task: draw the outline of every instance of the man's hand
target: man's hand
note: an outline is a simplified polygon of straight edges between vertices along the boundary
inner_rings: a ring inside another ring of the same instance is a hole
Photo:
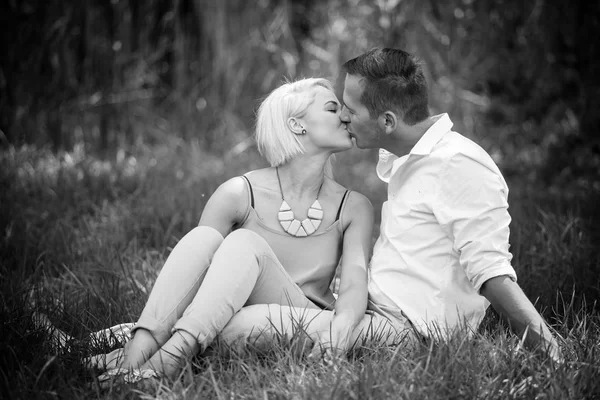
[[[523,292],[519,285],[507,276],[498,276],[485,282],[481,289],[481,294],[488,299],[493,307],[509,324],[512,330],[518,335],[524,337],[524,343],[530,347],[539,347],[544,350],[553,361],[559,363],[563,363],[564,359],[559,346],[549,329],[546,323]]]

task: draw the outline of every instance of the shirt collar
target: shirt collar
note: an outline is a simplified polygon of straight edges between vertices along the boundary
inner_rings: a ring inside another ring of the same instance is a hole
[[[431,119],[435,122],[424,134],[413,147],[410,152],[410,154],[421,155],[426,155],[430,154],[432,149],[451,128],[452,128],[453,124],[447,113],[434,116]]]
[[[447,113],[431,117],[435,122],[424,134],[412,148],[409,154],[399,157],[394,154],[383,149],[379,149],[379,160],[376,168],[377,174],[381,180],[387,183],[397,170],[408,158],[410,154],[419,155],[426,155],[430,154],[433,148],[446,133],[452,128],[453,124]]]

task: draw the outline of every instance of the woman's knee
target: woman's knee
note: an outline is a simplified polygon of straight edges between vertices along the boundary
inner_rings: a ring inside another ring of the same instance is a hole
[[[198,251],[202,254],[208,253],[209,254],[213,254],[223,242],[223,236],[214,228],[206,226],[197,226],[191,230],[179,240],[172,253],[170,254],[177,254],[183,252],[191,251],[195,254],[199,254]]]
[[[181,240],[191,241],[196,245],[201,245],[208,248],[212,248],[216,249],[224,241],[223,237],[219,231],[214,228],[207,226],[197,226],[187,233]]]
[[[229,242],[243,243],[266,242],[259,234],[249,229],[240,228],[242,229],[237,229],[230,233],[225,239],[225,240]]]
[[[269,249],[269,246],[265,239],[255,232],[248,229],[237,229],[229,234],[224,240],[220,248],[236,251],[242,251],[246,249],[258,251],[262,251],[265,249]]]

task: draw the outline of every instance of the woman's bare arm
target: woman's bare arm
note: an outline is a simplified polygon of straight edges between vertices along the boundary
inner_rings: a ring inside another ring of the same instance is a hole
[[[220,232],[223,237],[227,236],[231,232],[234,225],[242,221],[248,206],[248,197],[246,184],[240,176],[229,180],[220,185],[210,198],[204,208],[198,226],[208,226],[213,228]]]
[[[335,307],[335,313],[331,325],[330,337],[321,339],[322,344],[330,344],[330,348],[345,351],[351,344],[349,342],[352,332],[364,316],[366,310],[368,293],[367,284],[367,268],[372,248],[372,233],[374,220],[373,208],[369,200],[363,195],[357,192],[351,192],[347,201],[343,217],[350,219],[344,233],[339,292]]]

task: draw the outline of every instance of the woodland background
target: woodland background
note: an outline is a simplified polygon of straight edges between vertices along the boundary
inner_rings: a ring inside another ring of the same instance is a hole
[[[600,117],[600,5],[596,2],[451,0],[442,2],[407,0],[254,0],[152,0],[8,1],[0,5],[1,54],[0,63],[0,142],[4,148],[26,144],[51,145],[53,149],[69,151],[80,146],[84,152],[109,157],[119,150],[160,141],[166,135],[199,142],[201,149],[216,154],[239,153],[247,149],[257,102],[286,77],[313,76],[337,77],[339,64],[376,45],[402,48],[419,56],[427,64],[433,111],[450,113],[459,131],[480,141],[504,168],[547,182],[598,191],[597,175],[600,159],[600,141],[596,132]],[[541,175],[532,170],[541,167]]]
[[[519,393],[532,398],[553,388],[558,398],[599,398],[600,384],[597,380],[600,325],[597,300],[600,296],[600,213],[597,206],[600,193],[600,3],[592,1],[512,0],[253,0],[5,0],[0,3],[0,302],[2,306],[0,384],[5,398],[64,397],[102,397],[80,383],[93,377],[82,368],[81,357],[107,348],[82,349],[75,356],[49,345],[46,336],[31,321],[35,312],[45,312],[55,325],[79,338],[95,330],[135,319],[170,248],[197,223],[206,200],[222,181],[266,164],[257,153],[252,136],[255,112],[262,98],[286,78],[325,76],[339,83],[339,65],[373,46],[397,47],[416,54],[426,65],[432,113],[449,112],[456,130],[476,141],[494,157],[510,186],[511,248],[521,287],[563,337],[569,368],[549,373],[536,357],[488,359],[490,354],[503,354],[507,340],[494,333],[489,341],[469,341],[466,359],[454,356],[465,352],[463,342],[417,350],[391,370],[384,361],[398,354],[374,355],[371,363],[353,361],[335,377],[321,368],[296,387],[271,372],[277,368],[295,377],[299,363],[276,357],[270,366],[262,367],[264,359],[242,358],[240,371],[216,357],[207,361],[216,375],[197,374],[195,380],[206,384],[195,392],[210,398],[229,393],[256,398],[267,392],[282,398],[351,398],[357,390],[363,399],[421,392],[422,398],[517,398]],[[354,149],[336,156],[333,173],[341,183],[370,197],[378,219],[387,190],[374,173],[377,152]],[[492,312],[482,331],[499,326]],[[534,377],[537,385],[522,387]]]

